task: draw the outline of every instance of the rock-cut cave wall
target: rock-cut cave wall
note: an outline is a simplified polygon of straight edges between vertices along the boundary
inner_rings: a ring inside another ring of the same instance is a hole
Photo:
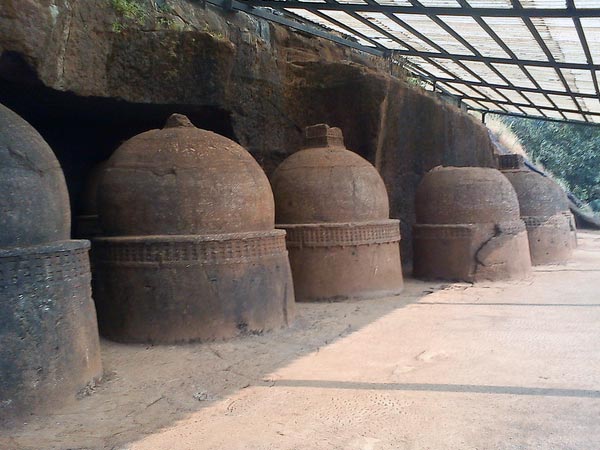
[[[108,157],[120,142],[142,131],[160,126],[171,112],[187,113],[196,125],[226,135],[250,150],[269,175],[284,158],[301,147],[301,131],[305,125],[324,122],[342,129],[347,147],[373,162],[381,173],[389,191],[391,216],[402,220],[404,264],[411,267],[411,226],[414,220],[414,190],[424,172],[438,165],[494,166],[492,148],[486,129],[471,116],[390,74],[388,61],[292,31],[245,14],[221,11],[191,0],[168,0],[159,7],[153,1],[142,2],[145,9],[134,18],[114,9],[110,0],[0,0],[0,100],[32,123],[51,144],[65,170],[72,200],[79,198],[86,177],[94,164]]]

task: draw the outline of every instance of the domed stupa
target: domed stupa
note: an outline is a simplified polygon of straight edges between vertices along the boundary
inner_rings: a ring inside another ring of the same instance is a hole
[[[416,192],[416,222],[413,235],[414,253],[414,276],[423,278],[467,281],[515,279],[527,277],[531,271],[531,263],[525,226],[519,215],[519,205],[516,193],[506,178],[497,169],[469,167],[437,167],[426,173]]]
[[[272,181],[275,198],[277,228],[286,229],[296,297],[297,301],[328,301],[352,298],[364,298],[398,294],[403,287],[399,245],[400,238],[399,221],[389,219],[388,195],[383,180],[375,168],[366,160],[345,148],[341,130],[322,124],[305,128],[305,148],[291,155],[276,169]]]
[[[566,195],[560,186],[554,181],[526,168],[522,155],[510,154],[512,155],[499,155],[501,172],[509,179],[516,192],[519,200],[521,218],[525,222],[528,234],[530,252],[533,265],[565,263],[571,256],[576,242],[572,225],[574,221],[570,212]]]
[[[88,241],[70,240],[70,210],[68,193],[62,169],[49,146],[32,126],[8,108],[0,106],[0,419],[14,418],[54,408],[76,397],[77,393],[102,376],[96,312],[91,298]]]
[[[173,343],[226,338],[248,332],[259,332],[287,325],[292,319],[294,308],[293,286],[283,231],[274,229],[274,201],[268,179],[258,164],[245,149],[225,137],[194,127],[186,117],[177,114],[170,117],[163,129],[149,131],[133,137],[120,146],[108,161],[98,188],[98,208],[103,236],[94,240],[95,290],[101,333],[114,340],[128,342]]]

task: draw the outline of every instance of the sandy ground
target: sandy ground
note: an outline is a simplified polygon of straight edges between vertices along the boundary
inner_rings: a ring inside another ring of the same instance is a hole
[[[225,342],[200,345],[147,347],[101,343],[107,378],[92,394],[50,416],[36,416],[10,430],[0,430],[0,449],[114,449],[118,450],[253,449],[453,449],[548,449],[599,450],[600,438],[600,234],[580,233],[580,246],[569,265],[537,267],[532,278],[522,282],[444,285],[409,280],[403,296],[375,300],[329,304],[299,304],[297,321],[291,329]]]

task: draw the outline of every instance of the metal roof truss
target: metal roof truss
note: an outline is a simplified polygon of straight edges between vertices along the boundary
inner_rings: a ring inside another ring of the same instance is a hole
[[[600,124],[600,0],[240,0],[205,0],[209,3],[231,10],[239,10],[372,54],[389,57],[429,83],[436,90],[458,97],[467,108],[485,114],[489,112],[589,124]]]

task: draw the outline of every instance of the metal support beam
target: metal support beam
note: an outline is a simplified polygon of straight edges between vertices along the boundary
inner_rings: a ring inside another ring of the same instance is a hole
[[[591,125],[593,117],[600,117],[600,112],[589,112],[581,99],[595,99],[600,102],[600,89],[596,71],[600,72],[600,64],[595,64],[580,18],[600,18],[600,8],[577,9],[573,0],[565,0],[568,8],[526,8],[517,0],[511,0],[512,8],[474,8],[465,0],[456,0],[460,7],[427,7],[419,0],[408,0],[410,5],[383,5],[374,0],[365,0],[361,3],[339,3],[343,0],[325,0],[321,2],[290,0],[202,0],[206,3],[231,11],[241,11],[310,35],[322,38],[368,54],[389,58],[390,64],[398,64],[432,84],[433,91],[471,102],[469,109],[481,112],[484,122],[486,112],[523,117],[528,115],[509,112],[506,108],[510,106],[524,113],[525,108],[532,108],[541,116],[551,111],[559,113],[564,119],[538,118],[544,120],[573,123],[587,123],[568,119],[565,114],[578,114]],[[554,17],[571,18],[586,58],[586,63],[557,61],[531,19]],[[537,60],[519,58],[503,39],[499,37],[485,20],[491,17],[520,18],[547,59]],[[448,25],[442,16],[471,17],[509,57],[498,57],[486,55],[470,42],[468,37]],[[433,37],[420,31],[396,14],[409,14],[426,17],[465,48],[463,52],[450,52]],[[577,92],[577,87],[570,86],[562,71],[566,69],[590,71],[595,92]],[[552,68],[565,90],[541,88],[540,81],[530,74],[533,67]],[[533,100],[525,95],[522,101],[512,101],[506,90],[521,94],[536,93],[543,95],[549,106],[536,105]],[[503,72],[501,65],[518,67],[527,78],[531,87],[518,86],[519,80]],[[480,73],[468,66],[468,62],[482,63],[497,76],[498,82],[487,82],[485,72]],[[403,30],[389,29],[363,13],[380,13]],[[571,99],[575,107],[562,108],[549,96],[561,96]],[[452,61],[460,72],[465,71],[473,81],[461,79],[452,67],[445,64],[443,60]],[[411,36],[434,51],[424,51],[411,45]],[[313,22],[293,12],[301,9],[319,18]],[[344,12],[355,21],[345,22],[344,17],[329,15],[330,11]],[[374,31],[356,30],[353,25],[357,21]],[[392,40],[401,49],[391,49],[381,37]],[[349,34],[337,33],[327,28],[326,24]],[[460,86],[469,86],[475,93],[471,93]],[[485,93],[482,88],[492,89]]]
[[[464,54],[452,54],[432,52],[422,51],[400,50],[394,50],[395,53],[406,56],[426,57],[440,59],[449,59],[453,61],[473,61],[477,62],[514,65],[516,64],[535,67],[570,69],[587,70],[600,70],[600,64],[573,63],[556,61],[532,60],[520,59],[515,56],[515,58],[508,58],[492,57]]]
[[[593,112],[583,111],[580,109],[562,108],[560,111],[555,108],[551,107],[536,105],[532,105],[515,102],[509,102],[498,100],[493,100],[492,102],[498,105],[511,105],[517,107],[524,107],[537,109],[541,111],[552,111],[579,114],[585,118],[586,115],[591,116],[595,116],[600,117],[600,112]],[[474,101],[483,101],[484,99],[474,97],[468,95],[464,95],[462,99],[466,99]]]
[[[549,122],[563,123],[579,125],[585,126],[600,127],[600,124],[596,123],[572,120],[566,119],[567,120],[539,117],[534,117],[520,114],[501,111],[493,110],[482,109],[472,108],[467,108],[471,111],[475,111],[481,113],[501,115],[533,120],[537,120]]]
[[[373,3],[369,4],[361,3],[344,3],[339,6],[325,3],[304,1],[288,0],[243,0],[247,5],[258,7],[265,7],[277,9],[282,9],[327,10],[333,10],[349,12],[376,12],[386,14],[411,14],[424,15],[431,14],[441,16],[501,17],[561,17],[566,18],[577,17],[581,18],[594,17],[600,17],[600,9],[594,8],[573,10],[557,8],[524,8],[521,12],[510,8],[472,8],[468,11],[455,7],[436,7],[392,5]]]
[[[341,37],[316,26],[307,25],[307,24],[290,19],[281,15],[274,14],[268,10],[263,8],[254,8],[245,2],[241,2],[234,0],[202,0],[206,3],[225,9],[229,6],[231,10],[244,12],[269,21],[280,24],[292,29],[335,42],[336,43],[373,55],[384,57],[388,55],[389,51],[378,48],[366,46],[352,40]]]
[[[507,86],[491,83],[484,83],[466,80],[442,78],[443,77],[434,77],[439,82],[447,83],[451,85],[456,84],[479,87],[493,87],[516,91],[522,93],[522,92],[537,93],[543,93],[549,95],[555,95],[568,97],[567,93],[561,91],[538,88]],[[573,93],[574,96],[580,98],[589,98],[596,99],[599,97],[595,94],[581,93]]]

